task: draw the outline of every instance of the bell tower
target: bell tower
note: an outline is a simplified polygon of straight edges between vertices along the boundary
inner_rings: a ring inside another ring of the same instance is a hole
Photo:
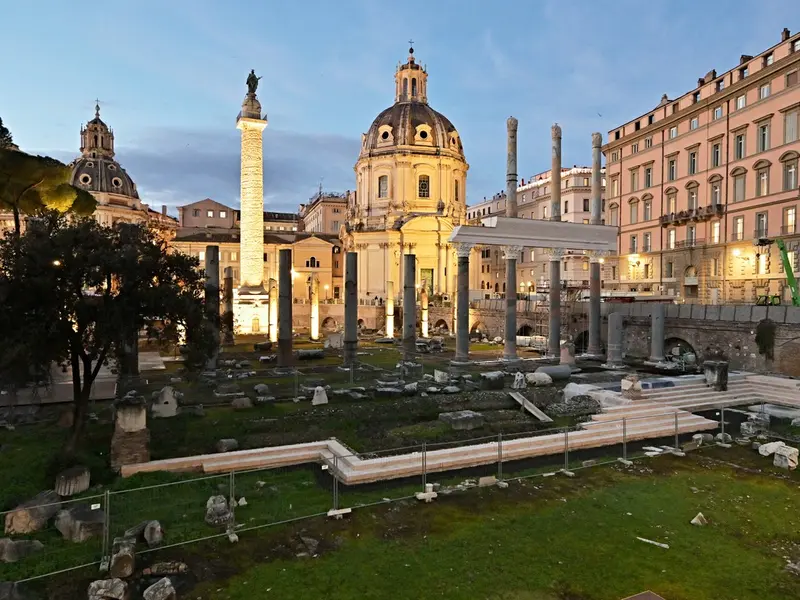
[[[97,101],[95,108],[95,117],[81,128],[81,145],[80,150],[83,156],[89,158],[106,158],[113,159],[114,155],[114,136],[113,132],[100,118],[100,112],[99,101]]]

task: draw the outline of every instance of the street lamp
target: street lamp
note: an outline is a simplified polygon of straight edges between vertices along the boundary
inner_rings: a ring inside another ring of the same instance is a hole
[[[325,283],[324,288],[326,295],[326,303],[329,299],[329,285]]]

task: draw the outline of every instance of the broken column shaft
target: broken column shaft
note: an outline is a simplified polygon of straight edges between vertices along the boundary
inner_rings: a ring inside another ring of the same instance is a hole
[[[357,355],[358,331],[358,254],[354,252],[347,252],[345,263],[345,292],[344,323],[343,358],[345,365],[355,364]]]
[[[292,351],[292,249],[279,249],[279,278],[278,301],[278,343],[277,362],[279,366],[287,366],[291,363]]]

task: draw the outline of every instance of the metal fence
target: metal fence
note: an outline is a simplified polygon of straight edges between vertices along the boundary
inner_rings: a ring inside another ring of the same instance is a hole
[[[198,476],[162,473],[146,476],[161,482],[146,486],[137,485],[137,477],[118,481],[113,489],[92,495],[0,513],[8,531],[9,524],[16,524],[21,529],[10,539],[27,541],[19,547],[17,562],[0,562],[0,581],[27,581],[90,566],[107,565],[118,538],[138,536],[137,554],[246,533],[269,527],[412,498],[429,499],[432,492],[444,501],[446,496],[475,488],[541,477],[572,476],[578,471],[596,466],[624,463],[662,454],[694,449],[691,432],[681,433],[679,414],[672,410],[643,419],[674,418],[674,426],[662,428],[660,438],[644,440],[634,417],[604,422],[604,429],[615,436],[606,446],[588,447],[578,426],[438,443],[427,443],[381,451],[324,458],[321,463]],[[454,454],[469,457],[467,446],[479,446],[484,453],[479,460],[462,459],[456,467],[445,460],[446,450],[462,450]],[[140,536],[144,522],[159,521],[164,539],[155,539],[152,547]],[[222,497],[222,512],[209,519],[207,506],[212,497]],[[382,460],[380,474],[364,477],[365,462]],[[718,410],[718,427],[723,434],[730,411]],[[39,527],[30,524],[33,520],[23,512],[39,514]],[[0,544],[0,558],[7,559],[9,548]],[[78,522],[70,527],[66,514],[74,514]],[[359,473],[366,482],[352,485]],[[535,449],[546,441],[547,450]]]

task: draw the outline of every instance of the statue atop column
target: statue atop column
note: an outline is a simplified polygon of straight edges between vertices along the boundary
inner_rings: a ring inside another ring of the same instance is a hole
[[[248,89],[248,95],[255,95],[258,85],[259,85],[259,81],[262,77],[255,76],[254,69],[251,69],[251,71],[247,78],[246,82]]]

